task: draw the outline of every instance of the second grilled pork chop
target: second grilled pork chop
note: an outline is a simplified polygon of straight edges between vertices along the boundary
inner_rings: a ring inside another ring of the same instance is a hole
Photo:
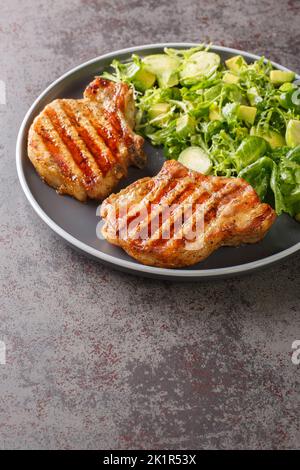
[[[102,203],[101,215],[105,222],[102,231],[105,238],[111,243],[121,247],[130,255],[146,265],[171,268],[182,267],[194,264],[204,259],[221,246],[235,246],[245,243],[255,243],[262,239],[276,218],[274,210],[267,204],[261,203],[254,189],[244,179],[207,176],[188,169],[176,161],[167,161],[157,176],[139,180],[119,192],[111,195]],[[184,208],[187,212],[183,218]],[[196,224],[200,220],[198,230]],[[197,230],[193,230],[194,225]]]
[[[34,121],[29,131],[28,146],[28,156],[43,180],[56,189],[60,193],[68,194],[83,202],[88,198],[103,199],[109,195],[122,177],[126,176],[128,166],[133,165],[141,167],[145,164],[145,155],[142,149],[144,139],[133,132],[135,107],[132,90],[125,83],[117,83],[97,77],[86,89],[84,99],[58,99],[47,105]]]

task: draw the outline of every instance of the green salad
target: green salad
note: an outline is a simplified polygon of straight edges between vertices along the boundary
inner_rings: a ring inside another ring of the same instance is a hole
[[[300,221],[300,90],[295,81],[295,73],[288,71],[274,70],[271,63],[262,58],[248,65],[242,56],[234,56],[222,63],[219,55],[211,51],[208,46],[200,45],[187,50],[164,49],[164,53],[151,55],[142,58],[135,55],[125,63],[114,60],[111,65],[112,73],[106,72],[102,75],[112,80],[126,82],[134,87],[137,108],[136,125],[135,131],[149,139],[154,146],[163,146],[165,157],[169,159],[177,159],[190,168],[206,174],[231,177],[241,177],[248,181],[256,190],[261,200],[271,204],[278,214],[286,212]]]

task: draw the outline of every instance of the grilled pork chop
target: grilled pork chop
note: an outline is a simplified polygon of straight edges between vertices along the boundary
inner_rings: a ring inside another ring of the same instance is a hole
[[[135,182],[117,194],[112,194],[102,203],[101,215],[104,220],[102,235],[111,243],[121,247],[132,257],[147,265],[171,268],[181,267],[194,264],[204,259],[221,246],[235,246],[245,243],[255,243],[262,239],[276,218],[274,210],[267,204],[261,203],[254,189],[244,179],[207,176],[188,169],[175,160],[166,162],[158,175],[152,178],[146,177]]]
[[[28,156],[43,180],[56,189],[60,193],[68,194],[83,202],[88,198],[103,199],[109,195],[122,177],[126,176],[128,166],[133,165],[141,167],[145,164],[145,155],[142,149],[144,139],[133,132],[135,107],[132,90],[125,83],[117,83],[101,78],[96,78],[87,88],[84,94],[84,99],[58,99],[47,105],[34,121],[29,131],[28,148]]]

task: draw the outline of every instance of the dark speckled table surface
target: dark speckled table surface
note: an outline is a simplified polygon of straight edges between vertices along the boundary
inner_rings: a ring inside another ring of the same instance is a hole
[[[0,307],[0,340],[6,343],[6,365],[0,365],[0,448],[168,449],[205,448],[299,448],[299,367],[291,362],[293,340],[300,339],[299,290],[299,253],[281,264],[251,276],[215,282],[182,284],[144,279],[114,271],[73,251],[40,220],[28,204],[19,185],[15,168],[15,144],[18,128],[29,105],[46,86],[73,66],[108,51],[146,43],[180,41],[210,41],[260,54],[300,72],[300,0],[250,0],[243,2],[228,0],[143,1],[123,0],[110,1],[58,0],[1,0],[0,27],[0,79],[6,83],[7,105],[0,105],[1,198],[0,257],[1,302]]]

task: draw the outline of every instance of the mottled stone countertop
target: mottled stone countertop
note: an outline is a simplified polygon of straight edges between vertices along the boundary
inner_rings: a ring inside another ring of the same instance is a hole
[[[1,3],[0,26],[0,79],[6,82],[7,106],[0,105],[1,198],[0,259],[1,302],[0,307],[0,339],[7,344],[7,364],[0,366],[0,448],[83,448],[115,449],[146,448],[169,449],[182,448],[299,448],[299,367],[291,362],[292,342],[300,337],[299,290],[299,253],[281,264],[259,273],[246,277],[214,282],[184,284],[143,279],[115,271],[80,255],[70,248],[39,219],[26,200],[18,182],[15,167],[15,144],[18,127],[29,105],[46,86],[70,68],[100,54],[123,47],[165,41],[209,41],[262,54],[300,72],[300,2],[296,0],[199,1],[69,0],[11,0]]]

